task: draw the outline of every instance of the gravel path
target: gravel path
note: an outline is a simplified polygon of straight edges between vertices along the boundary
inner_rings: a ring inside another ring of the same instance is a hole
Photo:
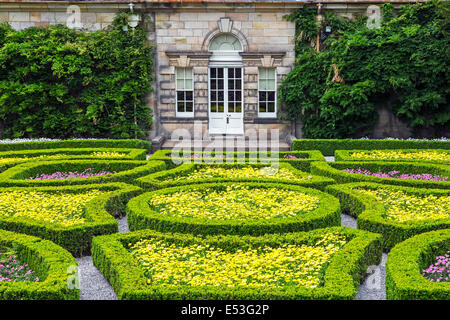
[[[326,161],[330,162],[334,162],[335,161],[335,157],[333,156],[326,156],[324,157]]]
[[[356,300],[385,300],[385,267],[388,255],[384,252],[382,255],[382,260],[380,264],[375,266],[370,266],[368,271],[369,271],[364,281],[359,288],[356,296]],[[341,225],[352,228],[357,228],[356,219],[349,215],[345,214],[341,214]]]
[[[78,265],[79,280],[81,293],[81,300],[117,300],[117,296],[112,287],[97,268],[93,265],[92,256],[85,256],[77,259]],[[129,232],[126,216],[120,219],[117,219],[119,226],[119,233]]]
[[[80,284],[81,296],[81,300],[117,300],[117,297],[112,287],[103,276],[100,272],[93,264],[91,256],[85,256],[77,259],[78,264],[79,280]]]

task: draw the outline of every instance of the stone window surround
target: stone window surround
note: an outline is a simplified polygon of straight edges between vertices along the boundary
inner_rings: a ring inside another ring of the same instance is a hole
[[[168,50],[164,52],[169,57],[169,65],[173,67],[174,73],[176,67],[192,67],[194,71],[194,80],[195,78],[195,67],[208,67],[209,59],[213,52],[203,51],[190,51]],[[243,59],[243,63],[244,75],[246,66],[263,67],[270,67],[274,68],[283,67],[282,60],[286,53],[285,51],[261,51],[253,52],[255,51],[247,52],[239,52]],[[267,119],[267,121],[274,121],[272,119],[276,118],[276,114],[270,117],[261,116],[255,109],[256,112],[254,116],[256,116],[255,120],[260,119],[262,120]],[[246,96],[244,93],[244,121],[247,121],[245,104]],[[198,119],[200,117],[196,115],[187,119]],[[245,79],[244,82],[244,91],[249,91],[245,87]],[[180,117],[176,116],[175,119],[183,119]],[[209,117],[202,117],[206,121]],[[194,96],[196,90],[194,88]],[[194,111],[195,109],[195,102],[194,104]]]

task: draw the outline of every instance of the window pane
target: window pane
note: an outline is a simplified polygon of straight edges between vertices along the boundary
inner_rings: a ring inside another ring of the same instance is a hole
[[[218,81],[218,89],[224,89],[224,83],[223,79],[219,80]]]
[[[235,101],[241,101],[241,91],[236,91],[235,96]]]
[[[262,81],[262,79],[266,79],[267,77],[267,69],[265,68],[260,68],[259,71],[259,77]]]
[[[271,113],[275,112],[275,106],[274,102],[269,102],[268,105],[268,112],[273,112]]]
[[[219,103],[218,106],[218,112],[223,113],[224,111],[224,104],[223,103]]]
[[[193,112],[193,102],[186,102],[186,112]]]
[[[211,107],[210,111],[213,112],[217,112],[217,103],[211,102]]]
[[[215,91],[211,91],[211,98],[210,96],[211,101],[217,101],[217,92]]]
[[[235,78],[240,79],[241,77],[241,68],[236,68],[235,71]]]
[[[275,81],[274,79],[272,80],[266,80],[266,84],[267,84],[266,88],[268,88],[265,90],[275,90]]]
[[[228,88],[229,90],[233,90],[234,88],[234,82],[236,81],[232,80],[228,80]]]
[[[193,101],[193,92],[191,91],[186,91],[185,93],[185,97],[186,101]]]
[[[185,68],[185,79],[193,79],[192,68]]]
[[[228,94],[228,101],[231,102],[235,101],[235,96],[233,91],[229,91]]]
[[[259,112],[266,112],[266,103],[264,102],[260,102],[259,105]]]
[[[180,101],[179,101],[177,105],[177,110],[178,112],[182,112],[186,111],[184,109],[184,102]]]
[[[177,99],[180,103],[180,101],[184,101],[184,91],[177,91]]]
[[[214,90],[212,89],[217,89],[217,81],[213,79],[210,81],[211,85],[211,89]]]
[[[268,101],[270,101],[274,102],[275,100],[275,91],[271,91],[269,92],[268,93]]]
[[[176,68],[176,75],[177,79],[184,79],[184,72],[185,72],[184,68]]]
[[[242,102],[237,102],[235,108],[235,112],[242,112],[241,103]]]
[[[269,68],[271,69],[267,69],[267,78],[270,79],[275,79],[275,69],[273,68]]]
[[[224,69],[222,68],[218,68],[218,78],[224,78],[224,72],[223,74]]]
[[[260,80],[260,83],[259,90],[265,90],[269,89],[267,87],[267,80]]]
[[[242,85],[241,79],[239,79],[235,81],[235,89],[239,89],[239,90],[241,89],[241,85]]]
[[[183,89],[189,90],[193,90],[193,80],[185,80],[185,88]]]
[[[184,80],[182,79],[177,79],[177,90],[182,90],[186,89],[184,87]]]
[[[218,91],[218,101],[224,101],[224,95],[223,91]]]
[[[259,101],[266,101],[267,95],[267,93],[263,91],[260,91],[259,94]]]
[[[228,71],[228,78],[234,78],[234,69],[233,68],[229,68]]]
[[[216,68],[211,68],[210,74],[211,78],[216,78],[217,70]]]

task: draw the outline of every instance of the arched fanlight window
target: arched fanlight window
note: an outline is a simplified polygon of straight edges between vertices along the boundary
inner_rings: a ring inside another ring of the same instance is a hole
[[[215,37],[210,43],[209,47],[209,51],[242,51],[242,45],[238,38],[235,36],[229,33],[222,33]]]
[[[243,51],[242,45],[238,38],[232,34],[228,33],[223,33],[218,35],[212,39],[209,45],[209,49],[212,53],[209,64],[211,66],[242,66],[242,58],[239,53]]]

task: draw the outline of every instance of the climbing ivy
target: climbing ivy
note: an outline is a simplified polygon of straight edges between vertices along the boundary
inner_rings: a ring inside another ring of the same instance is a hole
[[[145,29],[141,27],[125,32],[122,28],[127,25],[128,15],[123,13],[117,15],[110,29],[89,33],[72,30],[62,24],[43,28],[32,27],[21,31],[16,31],[6,24],[0,24],[0,135],[4,138],[37,137],[63,138],[72,137],[101,137],[126,138],[144,135],[151,123],[151,113],[145,102],[145,98],[151,87],[153,62],[151,53],[152,49],[147,43]]]
[[[449,35],[450,25],[448,16],[449,8],[448,2],[430,1],[429,2],[412,4],[401,7],[395,16],[391,3],[382,6],[382,22],[380,28],[367,28],[365,17],[359,17],[352,22],[326,11],[322,28],[322,36],[325,26],[331,26],[332,34],[321,44],[321,51],[317,52],[311,45],[315,40],[318,32],[315,9],[300,9],[286,18],[297,23],[298,28],[296,42],[296,62],[293,71],[287,75],[280,87],[280,102],[288,119],[301,119],[304,123],[304,136],[314,138],[339,138],[370,135],[377,118],[377,109],[384,105],[390,107],[396,116],[406,121],[418,137],[426,132],[436,136],[445,135],[445,128],[449,126],[450,116],[450,108],[447,100],[449,92]]]

